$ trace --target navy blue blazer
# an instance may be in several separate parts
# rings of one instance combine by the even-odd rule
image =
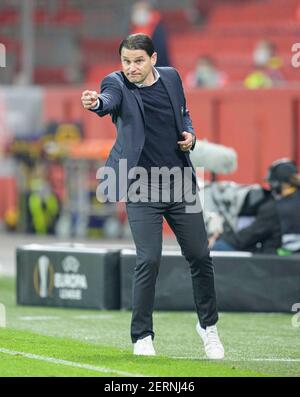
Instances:
[[[110,74],[103,79],[101,84],[100,105],[98,109],[92,111],[96,113],[101,117],[110,114],[117,129],[117,136],[116,141],[111,150],[105,166],[112,167],[115,171],[117,178],[119,177],[119,159],[127,159],[128,170],[137,165],[145,142],[145,120],[143,104],[139,91],[136,85],[128,81],[123,72],[118,71]],[[169,67],[156,67],[160,75],[161,81],[165,87],[170,99],[174,112],[178,134],[178,140],[182,140],[181,132],[185,131],[195,134],[187,107],[181,79],[176,69]],[[195,172],[189,156],[189,152],[184,152],[188,165],[192,168],[192,172],[195,179]],[[117,200],[120,200],[126,192],[117,190]],[[129,186],[131,181],[127,179],[127,185]]]

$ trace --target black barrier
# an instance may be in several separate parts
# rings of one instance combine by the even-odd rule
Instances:
[[[17,249],[17,304],[104,309],[132,309],[132,279],[136,258],[135,250],[121,250],[112,250],[74,245],[26,245]],[[281,257],[270,255],[253,255],[249,253],[212,253],[215,269],[215,279],[219,311],[287,312],[291,312],[292,306],[300,301],[300,256]],[[163,251],[156,289],[155,310],[194,310],[191,278],[188,264],[179,251]]]
[[[214,260],[219,308],[222,311],[243,311],[266,312],[290,312],[294,303],[300,302],[300,256],[296,255],[295,256],[281,257],[274,255],[255,255],[242,258],[233,256],[225,256],[214,256]]]
[[[253,255],[249,253],[222,253],[212,252],[215,270],[215,280],[219,311],[284,312],[291,312],[292,304],[300,302],[300,256],[279,257],[274,255]],[[162,258],[156,287],[155,310],[194,310],[191,278],[188,265],[179,251],[164,251]],[[131,309],[132,283],[132,277],[134,270],[136,255],[135,250],[122,250],[121,259],[121,309]]]
[[[17,303],[24,305],[33,305],[104,309],[120,309],[120,250],[112,250],[74,245],[56,245],[50,246],[33,244],[17,248],[16,256],[17,270]]]

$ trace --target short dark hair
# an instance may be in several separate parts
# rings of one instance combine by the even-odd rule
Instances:
[[[291,182],[290,181],[290,177],[298,173],[297,167],[294,161],[291,160],[287,158],[283,158],[273,162],[269,168],[268,173],[266,180],[271,181],[276,181],[282,183],[286,182],[287,183]]]
[[[155,51],[153,43],[151,38],[147,35],[143,33],[135,33],[137,34],[132,34],[126,37],[121,43],[119,47],[119,53],[121,56],[121,52],[123,47],[130,50],[143,50],[151,57]]]

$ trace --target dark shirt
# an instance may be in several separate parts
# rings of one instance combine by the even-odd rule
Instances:
[[[139,89],[142,99],[144,107],[145,119],[145,144],[138,163],[138,166],[144,167],[149,172],[152,167],[161,167],[165,166],[169,168],[176,167],[182,168],[186,165],[185,161],[185,157],[183,153],[179,148],[177,142],[179,138],[175,120],[174,112],[167,92],[160,78],[158,81],[151,86],[145,87]]]
[[[271,197],[268,201],[259,207],[255,221],[249,226],[235,233],[229,231],[223,234],[221,238],[233,246],[238,250],[253,251],[258,251],[266,253],[275,253],[277,248],[281,247],[281,231],[279,215],[276,206],[275,200]]]
[[[281,199],[276,201],[276,207],[279,215],[282,235],[291,234],[300,234],[300,190],[297,191]]]

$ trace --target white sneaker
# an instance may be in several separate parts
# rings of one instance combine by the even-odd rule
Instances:
[[[152,339],[151,335],[148,336],[142,339],[137,340],[136,344],[135,342],[134,345],[134,349],[133,354],[136,355],[152,356],[156,355],[155,351],[153,346]]]
[[[219,338],[217,329],[216,325],[211,326],[207,326],[206,329],[201,328],[199,321],[196,326],[196,329],[198,333],[202,339],[204,344],[205,353],[209,359],[223,359],[224,357],[224,348]]]

